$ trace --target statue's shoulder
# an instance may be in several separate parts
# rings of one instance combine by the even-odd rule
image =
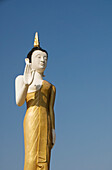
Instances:
[[[15,81],[23,81],[23,75],[18,75],[15,79]]]
[[[48,81],[44,80],[44,84],[47,86],[51,87],[55,92],[56,88],[53,84]]]
[[[49,86],[49,88],[52,84],[46,80],[43,81],[45,86]]]

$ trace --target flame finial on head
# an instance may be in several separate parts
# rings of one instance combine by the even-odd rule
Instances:
[[[34,47],[40,47],[39,38],[38,37],[38,33],[36,31],[35,36],[34,43]]]

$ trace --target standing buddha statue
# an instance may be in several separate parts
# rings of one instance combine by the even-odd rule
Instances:
[[[47,81],[43,79],[44,72],[47,65],[48,55],[47,51],[41,48],[40,45],[38,37],[37,31],[35,35],[34,46],[28,54],[26,59],[25,60],[26,65],[25,67],[24,74],[16,77],[15,83],[16,99],[16,103],[18,106],[22,106],[26,100],[27,108],[26,113],[25,115],[23,124],[24,128],[24,137],[25,155],[24,170],[49,170],[50,168],[50,160],[51,150],[54,146],[56,137],[55,132],[55,122],[54,109],[54,105],[56,90],[55,86]]]

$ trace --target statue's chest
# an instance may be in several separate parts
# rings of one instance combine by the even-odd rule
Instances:
[[[30,103],[30,107],[32,105],[39,105],[46,106],[46,108],[49,104],[50,97],[51,91],[51,86],[53,86],[49,83],[45,81],[44,80],[40,88],[34,92],[28,93],[26,99],[27,104],[29,105]]]

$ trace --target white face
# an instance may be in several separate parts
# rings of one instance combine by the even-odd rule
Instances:
[[[47,65],[47,54],[44,52],[39,50],[35,50],[33,53],[31,58],[32,68],[33,69],[40,73],[43,73]]]

